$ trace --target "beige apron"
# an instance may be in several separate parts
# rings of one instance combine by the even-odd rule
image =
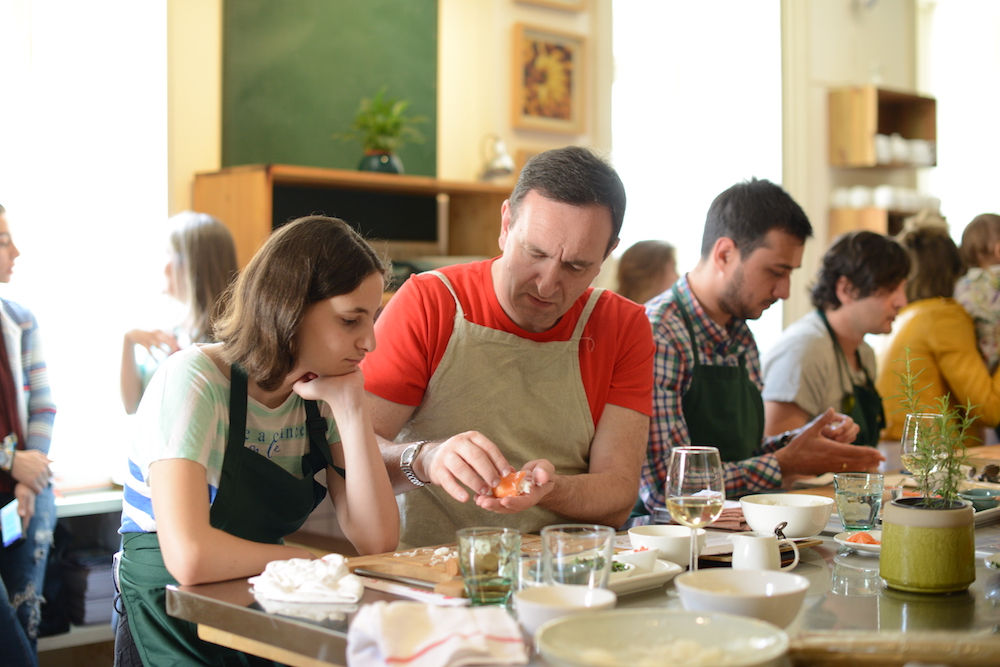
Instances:
[[[518,469],[529,460],[543,458],[550,461],[559,475],[585,474],[589,469],[589,452],[595,429],[581,373],[579,359],[579,347],[585,326],[603,290],[594,288],[569,341],[541,343],[469,322],[450,282],[443,274],[432,272],[445,283],[456,302],[454,329],[444,355],[429,382],[422,402],[395,441],[441,440],[469,430],[480,431],[497,445],[511,465]],[[565,518],[537,506],[516,514],[499,514],[481,509],[471,499],[464,504],[456,501],[440,487],[431,485],[396,496],[402,520],[401,549],[454,542],[456,529],[473,526],[499,526],[519,528],[522,532],[537,532],[546,525],[562,522]]]

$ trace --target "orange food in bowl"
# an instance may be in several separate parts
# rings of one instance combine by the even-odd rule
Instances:
[[[875,545],[879,545],[880,541],[876,539],[866,532],[861,532],[853,535],[845,540],[848,542]]]
[[[502,478],[497,486],[492,489],[492,494],[494,497],[501,498],[524,495],[530,492],[531,480],[526,478],[528,472],[523,470],[510,473]]]

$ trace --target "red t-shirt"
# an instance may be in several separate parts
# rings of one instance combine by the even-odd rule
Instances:
[[[419,406],[428,383],[444,354],[452,333],[456,310],[454,299],[443,282],[437,276],[421,274],[410,277],[386,306],[375,326],[377,348],[365,358],[362,367],[368,391],[386,400],[403,405]],[[582,378],[595,425],[599,423],[605,405],[609,403],[651,415],[652,407],[653,342],[650,325],[642,307],[608,290],[601,296],[584,328],[579,354]],[[538,342],[566,341],[570,339],[593,288],[586,291],[552,329],[539,333],[529,332],[516,325],[502,309],[494,291],[491,269],[494,260],[449,266],[440,270],[452,283],[469,321]]]

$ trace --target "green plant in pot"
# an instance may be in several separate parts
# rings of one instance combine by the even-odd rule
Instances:
[[[965,440],[976,418],[969,415],[973,406],[954,407],[948,395],[938,398],[933,409],[920,404],[917,375],[912,372],[909,354],[907,349],[904,373],[900,374],[904,408],[907,412],[903,434],[903,464],[917,479],[921,496],[896,500],[885,507],[883,515],[880,575],[890,588],[917,593],[952,593],[966,590],[975,579],[974,513],[972,505],[958,498],[959,486],[964,477],[961,467],[965,457]]]
[[[419,123],[426,122],[426,118],[419,116],[406,116],[405,112],[410,104],[408,100],[398,100],[386,97],[387,88],[383,87],[374,97],[362,99],[351,128],[348,132],[334,134],[333,138],[348,140],[360,140],[365,153],[357,169],[361,170],[394,173],[403,173],[403,166],[396,152],[408,141],[423,142],[424,137],[414,126]]]

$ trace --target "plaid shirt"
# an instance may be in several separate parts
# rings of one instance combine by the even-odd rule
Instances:
[[[665,506],[664,488],[672,448],[691,444],[682,406],[682,399],[691,384],[694,365],[691,356],[692,341],[671,289],[647,303],[646,313],[652,325],[655,345],[654,370],[653,413],[646,458],[642,471],[640,497],[648,509]],[[719,366],[738,366],[740,357],[745,355],[749,377],[759,388],[763,386],[758,350],[752,334],[744,320],[733,320],[728,328],[719,325],[709,317],[691,293],[686,274],[676,285],[680,300],[689,315],[697,342],[701,363]],[[781,446],[779,435],[763,440],[753,453],[753,457],[739,462],[724,463],[727,496],[731,498],[780,487],[782,479],[778,461],[771,453]]]

